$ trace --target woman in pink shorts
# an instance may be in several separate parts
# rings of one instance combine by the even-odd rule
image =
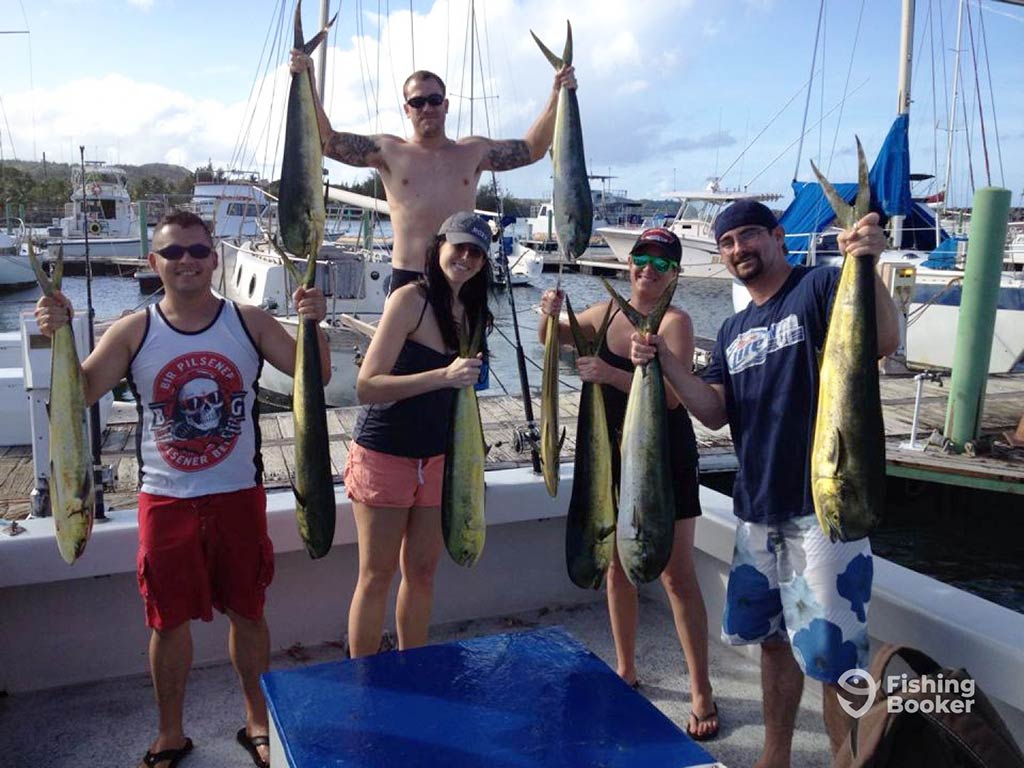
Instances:
[[[444,221],[426,257],[426,275],[391,294],[357,377],[357,395],[364,407],[358,420],[345,471],[345,485],[353,506],[358,538],[359,574],[349,613],[348,634],[352,658],[375,653],[380,647],[388,592],[397,569],[402,569],[395,616],[400,650],[426,644],[432,605],[433,578],[443,546],[440,509],[445,447],[454,390],[474,385],[480,376],[481,360],[457,358],[458,328],[463,323],[471,330],[482,317],[489,331],[492,319],[486,300],[491,270],[487,255],[492,233],[484,220],[469,212],[458,212]]]

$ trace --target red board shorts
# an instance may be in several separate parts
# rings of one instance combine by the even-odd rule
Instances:
[[[344,482],[348,496],[352,500],[373,507],[388,507],[408,509],[414,507],[439,507],[441,503],[445,458],[443,454],[425,458],[412,458],[392,455],[365,448],[353,442],[350,446],[344,474]]]
[[[137,559],[138,582],[145,606],[147,625],[157,630],[169,630],[191,619],[213,620],[212,607],[223,613],[228,609],[252,621],[262,618],[266,590],[274,574],[273,546],[267,535],[266,516],[266,496],[262,486],[192,498],[178,498],[139,493],[139,547]]]

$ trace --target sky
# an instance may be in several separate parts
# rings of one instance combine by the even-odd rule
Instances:
[[[715,176],[723,188],[780,194],[785,205],[794,173],[807,180],[812,158],[836,181],[855,178],[854,135],[860,136],[871,162],[895,116],[900,12],[898,0],[826,0],[820,26],[818,0],[476,0],[473,81],[470,85],[470,0],[343,0],[330,0],[339,17],[328,37],[326,108],[336,130],[408,136],[408,124],[400,109],[401,83],[413,69],[431,69],[447,81],[450,100],[447,131],[454,138],[471,132],[496,138],[520,138],[538,115],[550,91],[554,72],[529,35],[531,29],[556,53],[563,48],[567,19],[572,21],[579,100],[589,172],[615,177],[604,184],[635,198],[656,198],[678,190],[704,189]],[[0,31],[30,34],[0,34],[0,144],[4,158],[78,161],[78,146],[86,146],[86,158],[130,164],[165,161],[192,169],[206,165],[278,176],[295,0],[0,0]],[[975,186],[1007,186],[1015,205],[1024,204],[1024,62],[1024,7],[987,0],[966,0],[977,52],[969,44],[965,14],[961,72],[964,93],[958,106],[949,194],[952,204],[969,205],[972,171]],[[910,137],[913,172],[938,175],[914,188],[915,194],[931,194],[944,185],[958,0],[917,0]],[[541,198],[551,194],[551,163],[546,157],[535,165],[498,175],[499,186],[516,197]],[[369,172],[327,161],[332,181],[362,181]],[[306,0],[301,14],[307,39],[319,28],[319,2]],[[987,175],[981,120],[990,169]],[[801,130],[806,130],[797,168]]]

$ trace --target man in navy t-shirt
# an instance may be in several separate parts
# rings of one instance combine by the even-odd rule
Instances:
[[[823,682],[825,723],[834,753],[851,725],[838,703],[838,679],[846,670],[867,667],[868,640],[866,619],[872,579],[871,549],[868,540],[832,543],[816,523],[809,481],[809,459],[819,383],[818,354],[824,345],[831,305],[839,279],[838,268],[793,266],[786,261],[783,230],[770,210],[754,200],[741,200],[728,207],[715,221],[715,234],[724,265],[749,290],[752,300],[748,307],[727,320],[719,331],[710,364],[699,378],[690,371],[690,361],[679,361],[655,335],[645,345],[635,336],[631,357],[639,365],[657,353],[665,375],[689,412],[712,429],[729,423],[739,464],[734,487],[734,510],[739,521],[721,634],[732,645],[760,643],[766,736],[758,768],[789,765],[793,731],[805,674]],[[873,212],[839,236],[840,248],[849,256],[879,256],[887,241]],[[875,280],[879,355],[891,354],[899,342],[897,310],[881,282]]]

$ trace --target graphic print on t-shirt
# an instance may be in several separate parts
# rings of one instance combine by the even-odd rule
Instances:
[[[805,336],[804,330],[795,314],[791,314],[782,320],[767,327],[763,326],[747,330],[735,338],[726,349],[726,359],[729,372],[733,375],[749,368],[764,365],[768,354],[803,341]]]
[[[184,473],[208,469],[222,462],[234,449],[245,418],[246,387],[235,364],[216,352],[202,351],[181,355],[163,367],[155,379],[151,407],[153,419],[153,436],[161,457],[172,467]]]

